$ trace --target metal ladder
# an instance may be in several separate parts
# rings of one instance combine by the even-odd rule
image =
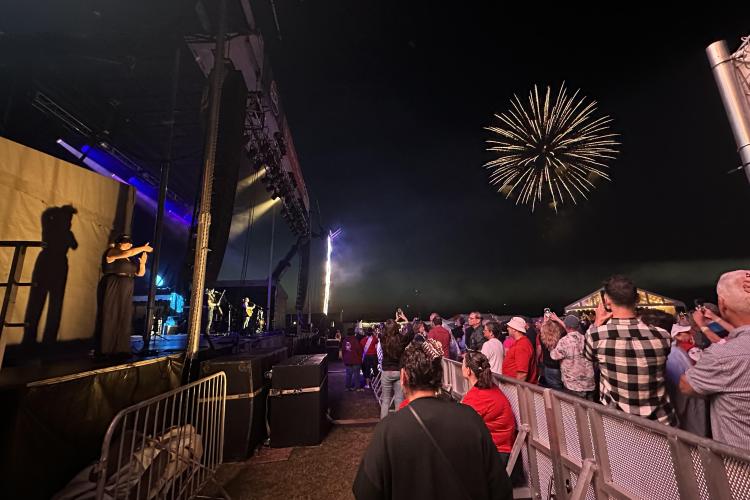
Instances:
[[[0,248],[14,248],[13,258],[12,259],[7,281],[0,284],[0,287],[6,288],[0,312],[0,369],[2,368],[3,360],[7,341],[7,337],[4,333],[5,328],[22,328],[26,326],[26,323],[7,323],[6,319],[10,314],[15,303],[16,295],[18,287],[32,287],[36,285],[31,282],[22,282],[20,281],[27,248],[31,247],[42,248],[46,248],[46,243],[39,241],[0,241]]]

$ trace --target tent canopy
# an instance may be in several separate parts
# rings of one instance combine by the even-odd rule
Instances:
[[[638,299],[637,308],[654,309],[658,309],[672,314],[676,314],[678,309],[686,310],[686,306],[683,302],[639,288],[638,291]],[[565,313],[582,312],[587,312],[595,310],[601,301],[600,290],[596,290],[590,294],[565,307]]]

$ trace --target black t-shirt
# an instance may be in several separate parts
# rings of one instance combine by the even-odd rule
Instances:
[[[526,332],[526,335],[529,340],[534,348],[536,348],[537,342],[537,337],[538,333],[535,327],[530,325]]]
[[[454,338],[458,340],[464,336],[464,331],[462,326],[455,326],[451,331],[452,334]]]
[[[552,359],[550,355],[550,352],[544,344],[543,342],[540,342],[541,347],[543,356],[543,365],[548,368],[560,369],[560,361]]]
[[[140,265],[130,258],[122,258],[114,260],[112,263],[107,263],[106,258],[108,251],[104,256],[102,262],[102,268],[103,274],[119,274],[136,275]]]
[[[471,407],[435,398],[420,398],[410,403],[433,436],[449,463],[440,454],[407,407],[387,417],[378,424],[360,465],[353,487],[354,496],[360,500],[385,498],[410,500],[415,499],[512,499],[512,487],[488,430],[482,419]]]
[[[396,371],[400,370],[400,360],[406,347],[411,343],[414,337],[413,329],[411,335],[402,335],[400,332],[395,334],[400,341],[397,350],[397,357],[391,357],[385,348],[386,343],[390,344],[390,340],[385,335],[381,340],[381,348],[383,353],[382,366],[383,371]]]

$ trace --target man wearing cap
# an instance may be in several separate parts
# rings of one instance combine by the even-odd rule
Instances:
[[[718,280],[716,291],[719,299],[718,304],[722,317],[733,327],[726,338],[726,343],[720,344],[716,343],[704,351],[698,362],[681,376],[680,389],[684,394],[708,398],[710,402],[712,438],[717,441],[745,449],[750,449],[750,367],[750,292],[745,285],[745,281],[750,275],[750,271],[740,270],[726,273]]]
[[[130,337],[132,333],[132,314],[133,310],[132,299],[135,276],[141,277],[145,275],[146,255],[154,250],[148,243],[139,247],[134,247],[133,242],[129,235],[123,234],[117,238],[105,253],[102,265],[103,275],[102,282],[101,339],[100,352],[105,355],[127,356],[131,354]],[[137,261],[133,261],[131,257],[141,254]]]
[[[523,318],[517,317],[513,317],[507,324],[508,333],[514,339],[514,343],[508,350],[505,356],[502,367],[502,375],[532,383],[537,383],[538,376],[535,350],[526,335],[527,327],[526,322]]]
[[[581,321],[574,315],[567,315],[563,321],[553,312],[551,319],[561,324],[568,334],[560,338],[555,348],[550,351],[550,357],[554,360],[560,360],[561,364],[562,379],[565,391],[586,399],[592,400],[595,387],[594,368],[592,362],[583,356],[585,340],[579,329]]]

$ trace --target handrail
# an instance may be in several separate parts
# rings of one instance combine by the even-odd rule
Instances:
[[[507,470],[512,471],[516,456],[520,454],[533,498],[548,498],[548,488],[553,489],[556,498],[580,500],[584,498],[619,499],[656,497],[663,499],[746,498],[750,492],[746,489],[750,483],[750,451],[722,443],[565,393],[495,374],[494,379],[511,401],[519,430],[519,437],[514,444]],[[456,399],[461,399],[464,394],[460,363],[444,359],[443,387]],[[624,463],[620,457],[636,457],[644,463],[633,464]]]

